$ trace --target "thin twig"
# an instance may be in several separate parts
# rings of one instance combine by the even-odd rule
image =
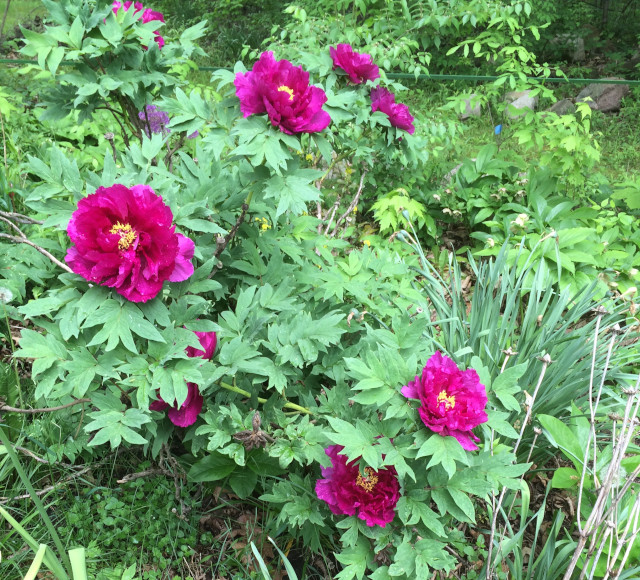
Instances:
[[[44,255],[61,268],[70,273],[75,273],[67,265],[61,262],[46,250],[43,248],[32,242],[25,237],[24,238],[20,237],[13,236],[9,234],[0,233],[0,238],[5,238],[10,240],[16,243],[23,243],[28,245],[32,247]]]
[[[357,204],[362,193],[365,178],[367,174],[367,170],[364,170],[362,174],[357,192],[346,211],[337,221],[334,229],[330,237],[335,237],[338,229],[342,221],[346,220],[346,218],[350,215]]]
[[[241,213],[233,227],[231,229],[218,245],[214,255],[215,258],[218,258],[231,240],[234,237],[244,220],[249,207],[248,203],[244,203],[241,207]]]
[[[0,216],[10,219],[14,220],[15,222],[27,224],[34,224],[43,225],[44,221],[34,219],[26,215],[14,212],[10,212],[0,211]]]
[[[40,413],[53,412],[65,409],[78,404],[91,402],[91,399],[82,398],[84,399],[78,399],[70,403],[63,405],[55,407],[34,409],[23,409],[11,407],[5,404],[0,405],[0,412],[9,412],[29,414],[35,414]]]
[[[157,475],[163,475],[171,477],[172,475],[169,471],[162,468],[151,468],[137,473],[133,473],[125,476],[121,479],[117,480],[117,483],[124,484],[137,479]]]
[[[72,480],[77,478],[95,468],[95,463],[83,469],[82,470],[68,476],[54,485],[48,486],[38,491],[37,490],[35,495],[39,497],[62,486]],[[19,496],[11,497],[0,497],[0,504],[5,504],[11,501],[31,498],[31,494],[27,493]]]

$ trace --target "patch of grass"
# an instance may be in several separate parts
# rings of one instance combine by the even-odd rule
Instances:
[[[40,0],[11,0],[4,28],[0,34],[6,36],[12,34],[15,26],[24,22],[45,14],[45,9]],[[0,23],[4,14],[8,0],[0,0]]]

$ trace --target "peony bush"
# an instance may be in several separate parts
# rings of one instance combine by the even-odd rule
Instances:
[[[45,102],[44,118],[69,116],[106,125],[98,167],[74,163],[71,153],[52,146],[45,159],[31,159],[28,171],[31,180],[21,193],[26,206],[42,224],[48,251],[66,261],[50,262],[50,287],[39,297],[25,289],[19,313],[32,327],[23,329],[18,356],[33,359],[34,398],[42,405],[68,405],[68,424],[88,453],[99,454],[102,447],[135,446],[152,459],[171,451],[191,481],[223,485],[242,499],[251,497],[277,512],[276,523],[292,538],[313,551],[332,545],[341,568],[335,578],[428,578],[437,570],[452,572],[461,558],[459,526],[477,527],[476,510],[505,489],[518,489],[530,464],[515,456],[521,378],[540,369],[537,361],[479,347],[466,336],[457,346],[445,319],[431,319],[438,301],[423,288],[425,263],[404,232],[377,246],[358,242],[350,220],[364,191],[424,168],[428,129],[390,92],[384,75],[364,48],[341,43],[299,64],[263,51],[249,70],[217,71],[208,87],[189,87],[178,68],[200,52],[194,43],[204,27],[188,28],[176,42],[152,30],[164,17],[139,3],[107,6],[91,0],[62,0],[40,40],[55,38],[59,56],[78,65],[74,72],[60,73]],[[29,36],[22,52],[39,57],[53,76],[58,67],[41,43]]]

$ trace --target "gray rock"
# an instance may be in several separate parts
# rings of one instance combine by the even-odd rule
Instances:
[[[512,103],[522,97],[529,96],[532,90],[525,90],[523,91],[510,91],[505,94],[504,101],[508,103]],[[537,97],[534,98],[537,105]]]
[[[583,102],[587,102],[591,109],[603,112],[614,112],[620,110],[621,102],[622,98],[630,92],[629,85],[623,84],[594,84],[589,85],[578,94],[576,98],[576,103]],[[614,79],[618,81],[623,79]]]
[[[465,120],[471,117],[481,117],[481,106],[480,102],[475,93],[472,93],[468,99],[464,99],[465,106],[465,110],[460,116],[460,120]]]
[[[551,41],[551,43],[560,47],[564,56],[573,62],[582,62],[586,60],[585,42],[583,38],[577,35],[570,33],[556,35]]]
[[[506,112],[508,118],[513,120],[525,116],[528,110],[534,111],[538,102],[538,96],[530,97],[531,90],[526,90],[524,91],[514,91],[510,92],[505,95],[505,100],[508,104]]]
[[[576,107],[571,99],[563,99],[558,101],[546,110],[546,111],[555,113],[560,116],[562,115],[571,114],[575,113]]]

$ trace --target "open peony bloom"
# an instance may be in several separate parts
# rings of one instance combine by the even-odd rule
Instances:
[[[161,411],[169,408],[168,417],[174,425],[181,427],[186,427],[192,425],[196,420],[202,409],[203,403],[203,397],[201,396],[197,385],[193,383],[187,383],[188,388],[188,392],[186,400],[179,408],[176,406],[171,406],[162,399],[158,392],[158,399],[150,404],[149,409],[155,411]],[[186,352],[189,357],[201,357],[207,360],[212,358],[216,348],[217,342],[217,336],[215,332],[195,332],[199,339],[201,345],[204,350],[200,350],[193,347],[187,347]]]
[[[378,66],[373,63],[371,55],[354,52],[350,44],[338,44],[336,48],[330,47],[329,51],[334,64],[333,68],[339,67],[347,73],[351,82],[355,84],[359,84],[368,80],[372,81],[380,77]]]
[[[410,134],[414,133],[415,129],[413,124],[414,118],[410,113],[407,105],[395,102],[395,95],[383,87],[378,86],[371,91],[372,111],[381,111],[387,115],[392,126],[405,130]]]
[[[162,13],[149,9],[145,9],[141,2],[133,2],[132,0],[128,0],[122,3],[117,0],[114,0],[112,5],[114,14],[117,14],[119,9],[122,7],[127,12],[133,3],[134,7],[134,14],[141,12],[143,13],[137,19],[141,19],[144,24],[152,21],[159,21],[164,23],[164,17]],[[155,40],[159,48],[162,49],[165,43],[163,37],[155,30]]]
[[[401,393],[408,398],[420,400],[419,414],[424,424],[433,431],[443,436],[454,436],[465,450],[478,450],[476,443],[479,439],[470,430],[489,419],[485,411],[487,398],[485,386],[480,383],[477,372],[471,368],[461,372],[454,361],[437,351],[427,362],[420,377],[416,376],[414,380],[402,388]]]
[[[272,51],[262,52],[262,54],[251,70],[246,73],[237,73],[234,82],[244,118],[256,114],[267,113],[272,124],[287,134],[320,132],[329,125],[331,118],[322,108],[327,99],[326,94],[321,88],[309,85],[309,74],[299,67],[286,60],[275,61]]]
[[[357,461],[347,462],[347,457],[339,453],[344,449],[339,445],[334,445],[325,449],[325,453],[331,458],[332,466],[327,468],[321,467],[323,479],[317,480],[315,490],[318,498],[326,502],[334,514],[355,515],[371,527],[376,525],[384,527],[393,520],[395,514],[394,510],[400,497],[399,486],[396,469],[391,466],[375,471],[369,467],[364,468],[364,476],[360,473]]]
[[[171,210],[148,185],[135,185],[129,188],[119,183],[109,187],[101,187],[94,193],[81,200],[68,225],[67,232],[74,245],[68,249],[65,260],[73,271],[89,281],[113,288],[124,297],[133,302],[145,302],[155,297],[161,290],[165,280],[176,282],[184,281],[193,274],[194,269],[191,261],[195,247],[193,241],[181,234],[176,233]]]

